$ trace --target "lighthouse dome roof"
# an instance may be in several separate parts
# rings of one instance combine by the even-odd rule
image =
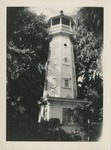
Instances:
[[[64,14],[62,9],[60,12],[60,15],[55,16],[50,18],[49,20],[49,24],[51,20],[57,18],[62,17],[63,18],[70,19],[72,24],[74,25],[75,24],[72,18],[72,17],[65,15]]]

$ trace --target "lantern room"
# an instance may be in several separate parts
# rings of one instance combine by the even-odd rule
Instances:
[[[74,22],[72,18],[63,14],[63,12],[61,9],[60,14],[60,15],[50,18],[49,23],[49,29],[50,27],[49,32],[50,35],[53,34],[51,35],[61,33],[68,34],[72,34],[73,26],[74,26]]]

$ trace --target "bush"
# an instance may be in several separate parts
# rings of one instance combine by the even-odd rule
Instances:
[[[56,128],[60,126],[60,120],[57,118],[52,118],[48,121],[44,121],[43,119],[43,121],[39,123],[40,130],[42,130],[45,131],[43,130],[47,131],[52,130],[56,130]]]
[[[68,133],[72,140],[75,141],[81,141],[82,139],[82,137],[81,132],[76,129],[75,131],[71,132]]]
[[[51,118],[49,121],[50,124],[54,127],[58,127],[60,124],[60,120],[57,118]]]

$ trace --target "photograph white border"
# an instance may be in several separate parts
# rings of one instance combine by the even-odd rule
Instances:
[[[22,150],[29,149],[33,150],[37,149],[42,150],[48,150],[52,149],[54,150],[58,149],[62,150],[74,150],[72,149],[79,150],[95,150],[99,149],[104,150],[109,150],[110,148],[111,131],[110,126],[111,128],[111,57],[110,59],[111,53],[111,5],[111,1],[109,0],[81,0],[77,0],[77,2],[73,0],[60,0],[62,1],[56,0],[45,0],[47,1],[39,0],[9,0],[1,0],[0,5],[0,14],[1,18],[0,23],[0,57],[1,55],[0,60],[0,150]],[[50,7],[60,7],[60,9],[63,9],[63,7],[67,7],[70,8],[73,4],[75,8],[76,7],[104,7],[104,38],[103,61],[102,59],[103,64],[104,88],[103,112],[103,132],[100,141],[96,142],[34,142],[28,142],[30,141],[24,142],[7,142],[6,139],[6,8],[9,7],[13,6],[13,7],[17,6],[36,7],[43,7],[41,6]]]

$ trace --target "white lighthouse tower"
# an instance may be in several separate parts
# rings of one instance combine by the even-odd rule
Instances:
[[[81,103],[81,101],[77,99],[77,83],[76,78],[75,63],[73,49],[73,45],[71,39],[74,23],[71,17],[67,16],[63,14],[63,10],[62,12],[61,10],[60,15],[50,18],[49,22],[50,26],[49,31],[49,35],[51,38],[50,44],[49,55],[47,63],[47,68],[46,79],[43,96],[43,101],[40,102],[41,108],[40,112],[39,121],[42,119],[48,120],[51,118],[56,118],[60,119],[60,123],[65,124],[71,123],[71,116],[67,113],[68,109],[72,109],[78,105],[78,103]]]

